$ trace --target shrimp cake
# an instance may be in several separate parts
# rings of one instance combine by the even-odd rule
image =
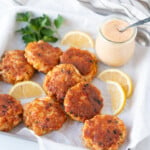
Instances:
[[[64,64],[64,63],[67,64],[72,64],[78,69],[81,74],[85,79],[87,81],[91,81],[93,79],[97,72],[97,60],[95,56],[93,54],[86,50],[82,50],[75,48],[71,47],[73,48],[70,48],[65,52],[63,54],[60,58],[60,62]]]
[[[20,103],[20,101],[18,101],[14,98],[11,96],[7,94],[0,94],[0,131],[9,131],[19,124],[22,120],[22,115],[23,111],[22,106]]]
[[[60,64],[53,68],[53,70],[49,72],[48,73],[45,78],[43,86],[46,92],[49,96],[54,96],[59,103],[63,103],[65,95],[69,88],[70,88],[76,84],[82,81],[83,81],[82,77],[78,70],[71,64]]]
[[[2,59],[0,67],[1,71],[1,74],[2,80],[8,83],[14,84],[21,81],[25,81],[28,80],[33,76],[34,72],[34,68],[29,64],[24,56],[24,51],[22,50],[10,50],[12,51],[7,51],[4,55]]]
[[[88,119],[90,119],[96,115],[99,114],[103,106],[103,99],[99,90],[93,85],[85,82],[83,82],[76,84],[76,85],[69,89],[65,97],[64,104],[65,112],[74,120],[80,121],[83,122]]]
[[[23,119],[26,126],[34,131],[35,133],[36,134],[40,136],[41,135],[43,135],[51,131],[56,130],[57,130],[62,127],[67,118],[65,112],[64,112],[59,104],[53,101],[54,100],[50,97],[45,97],[43,98],[38,98],[33,101],[29,103],[25,104],[24,108]]]
[[[62,55],[62,51],[58,48],[57,47],[53,47],[53,46],[43,41],[40,41],[36,42],[32,42],[27,45],[25,49],[25,57],[26,57],[28,62],[36,69],[41,72],[46,73],[49,71],[60,62],[60,55]]]
[[[124,143],[126,136],[126,129],[125,125],[122,120],[121,121],[118,117],[109,115],[98,115],[93,118],[85,121],[82,132],[82,135],[85,145],[93,150],[118,150],[119,146],[123,143]]]

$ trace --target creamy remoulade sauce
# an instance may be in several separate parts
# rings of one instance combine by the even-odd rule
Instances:
[[[110,20],[103,24],[102,29],[101,27],[101,31],[103,35],[106,39],[111,41],[114,42],[124,42],[130,39],[130,38],[133,34],[133,29],[131,28],[128,29],[123,32],[120,32],[119,30],[129,25],[128,23],[122,20],[116,19],[112,19],[114,20]]]
[[[95,47],[96,53],[99,59],[104,63],[111,66],[120,66],[125,64],[130,60],[133,55],[135,46],[136,28],[130,28],[123,32],[120,32],[119,29],[123,28],[129,25],[129,23],[123,19],[124,17],[120,18],[113,18],[106,21],[102,24],[99,30],[99,34],[96,40]]]

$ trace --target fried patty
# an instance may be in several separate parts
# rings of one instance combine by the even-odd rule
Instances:
[[[76,84],[76,85],[69,89],[65,97],[64,104],[65,112],[74,120],[80,121],[83,122],[88,119],[90,119],[96,115],[99,114],[103,106],[103,99],[99,90],[93,85],[85,82],[83,82]]]
[[[32,42],[27,45],[25,49],[25,57],[26,57],[28,62],[36,69],[41,72],[46,73],[49,71],[60,62],[60,55],[62,55],[62,51],[58,47],[54,47],[51,45],[43,41],[39,41],[37,42]]]
[[[65,95],[69,88],[70,88],[76,84],[82,81],[83,81],[83,79],[81,75],[77,69],[71,64],[62,64],[55,66],[52,71],[48,72],[44,80],[44,82],[43,86],[46,92],[49,96],[54,96],[58,102],[63,103]]]
[[[52,100],[53,99],[49,97],[45,97],[43,98],[38,98],[31,102],[26,104],[24,107],[24,110],[23,119],[26,126],[31,129],[35,132],[35,134],[39,135],[43,135],[51,131],[56,130],[57,130],[62,127],[62,126],[66,120],[67,119],[66,116],[65,112],[62,110],[61,106]]]
[[[92,80],[95,75],[96,75],[97,69],[97,60],[96,58],[93,54],[86,50],[82,50],[75,48],[71,47],[73,48],[70,48],[65,52],[63,54],[60,58],[60,62],[64,64],[72,64],[76,67],[86,80],[87,81],[88,81]]]
[[[86,120],[83,127],[82,134],[85,145],[93,150],[118,150],[119,146],[125,141],[126,135],[126,128],[122,120],[121,121],[118,117],[109,115],[98,115],[93,118],[89,120]]]
[[[12,51],[7,51],[4,55],[1,61],[0,67],[1,71],[2,80],[6,81],[5,82],[14,84],[18,82],[28,80],[33,76],[34,72],[34,71],[33,67],[29,64],[24,56],[24,51],[22,50],[10,50]]]
[[[22,115],[23,111],[22,106],[19,101],[18,101],[14,98],[11,96],[7,94],[0,94],[0,131],[9,131],[19,124],[22,120]]]
[[[0,82],[2,79],[2,63],[0,61]]]

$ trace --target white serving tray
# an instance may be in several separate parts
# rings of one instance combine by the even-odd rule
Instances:
[[[44,14],[42,13],[48,14],[52,18],[56,18],[57,15],[60,14],[64,17],[66,21],[59,31],[61,36],[62,36],[67,32],[71,30],[79,30],[87,32],[94,38],[98,35],[98,31],[99,25],[103,18],[102,16],[96,15],[79,15],[70,13],[66,13],[57,11],[57,12],[49,10],[46,11],[23,7],[19,7],[14,9],[13,9],[0,20],[1,26],[1,31],[6,31],[0,33],[0,39],[0,55],[2,55],[6,50],[21,49],[23,50],[25,46],[21,39],[21,36],[15,32],[19,27],[15,20],[15,16],[17,12],[28,11],[32,12],[37,16]],[[143,48],[141,52],[141,47],[137,46],[136,51],[134,56],[130,62],[124,66],[118,68],[129,74],[133,80],[134,86],[135,86],[133,95],[131,99],[127,103],[127,105],[123,113],[119,116],[125,123],[127,127],[128,132],[128,136],[125,144],[123,145],[122,150],[124,150],[127,145],[132,143],[134,138],[132,137],[137,133],[138,136],[141,130],[136,127],[136,124],[140,125],[140,121],[136,119],[136,115],[138,115],[140,110],[144,109],[144,105],[141,105],[140,99],[142,99],[145,94],[141,86],[146,86],[147,80],[147,76],[144,76],[144,80],[137,72],[144,72],[148,67],[146,54],[148,50]],[[81,138],[81,129],[84,124],[69,120],[68,120],[60,130],[52,132],[44,136],[44,137],[57,143],[61,143],[70,145],[84,148]],[[18,139],[23,139],[31,141],[36,142],[37,140],[33,133],[22,124],[14,129],[9,133],[0,132],[0,135],[7,136]],[[93,81],[93,84],[98,87],[101,91],[105,100],[104,105],[105,106],[102,113],[106,113],[108,106],[110,109],[110,104],[108,101],[109,97],[104,83],[99,80],[95,78]],[[8,93],[8,92],[12,85],[0,81],[0,93]],[[42,73],[38,73],[31,79],[38,82],[41,86],[44,76]],[[112,68],[99,62],[98,66],[99,72],[107,68]],[[60,46],[60,40],[56,43],[52,45],[58,46],[65,50],[67,48]],[[94,52],[93,48],[88,51]],[[1,23],[5,21],[5,24]],[[136,98],[136,103],[134,102]],[[144,104],[144,99],[143,102]],[[143,115],[145,114],[140,114]],[[133,129],[134,126],[134,131]]]

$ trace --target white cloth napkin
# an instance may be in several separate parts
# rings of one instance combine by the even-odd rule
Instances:
[[[126,15],[132,19],[133,20],[137,21],[145,18],[150,16],[150,1],[148,0],[77,0],[79,1],[86,6],[92,9],[93,10],[97,11],[99,13],[109,15],[107,14],[117,13],[121,13]]]
[[[77,0],[79,1],[85,6],[92,10],[93,11],[98,13],[102,15],[108,15],[113,13],[114,14],[123,14],[129,17],[132,21],[132,23],[134,23],[140,20],[144,19],[148,17],[150,17],[150,1],[148,0]],[[144,46],[149,45],[150,41],[150,23],[147,23],[138,27],[139,31],[138,34],[140,38],[137,39],[138,42]]]
[[[44,13],[48,14],[49,16],[54,17],[58,14],[62,14],[65,18],[66,22],[60,33],[63,36],[67,32],[71,30],[80,30],[88,32],[96,39],[99,24],[105,16],[98,15],[80,5],[76,0],[69,1],[61,0],[46,1],[40,0],[27,0],[24,6],[18,7],[18,5],[11,1],[7,0],[1,0],[0,7],[0,22],[1,26],[0,37],[0,55],[2,55],[5,50],[18,49],[24,49],[24,45],[19,35],[14,32],[16,30],[17,26],[15,19],[16,13],[20,11],[25,11],[32,10],[36,15],[40,15]],[[133,80],[134,86],[134,91],[133,95],[131,99],[127,101],[127,105],[123,113],[119,117],[124,120],[125,124],[127,125],[128,133],[127,141],[122,148],[122,150],[126,150],[134,147],[142,140],[150,135],[150,121],[149,117],[150,111],[150,100],[149,102],[150,94],[149,92],[150,88],[150,82],[149,78],[150,70],[149,63],[150,57],[150,53],[149,48],[145,48],[137,45],[136,50],[134,56],[130,62],[126,65],[119,68],[126,72],[130,75]],[[37,137],[29,130],[23,126],[19,126],[12,131],[12,134],[17,134],[30,139],[35,139],[38,141],[40,150],[60,150],[58,149],[65,150],[84,149],[84,147],[81,138],[81,132],[82,124],[74,121],[68,120],[63,127],[58,131],[53,132],[46,135],[42,137]],[[96,79],[92,82],[101,90],[103,95],[107,97],[107,92],[103,88],[103,83]],[[4,83],[0,82],[0,92],[5,93],[10,87],[9,85]],[[100,71],[110,67],[100,64]],[[34,77],[35,82],[40,79]],[[59,42],[55,45],[60,46]]]

